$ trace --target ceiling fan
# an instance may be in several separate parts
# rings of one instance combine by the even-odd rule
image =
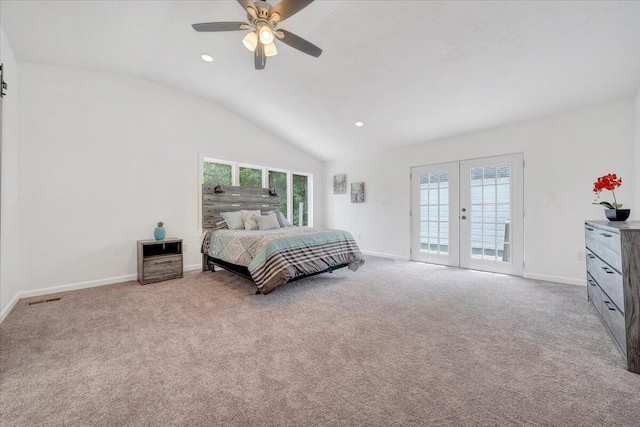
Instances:
[[[288,31],[276,28],[279,23],[299,12],[315,0],[282,0],[273,7],[264,0],[236,0],[246,10],[249,23],[243,22],[217,22],[193,24],[192,27],[199,32],[210,32],[252,30],[243,38],[243,43],[249,50],[254,52],[254,59],[255,69],[264,69],[266,64],[266,57],[277,55],[277,49],[274,41],[276,37],[284,43],[302,52],[318,58],[322,53],[321,49],[308,41]]]

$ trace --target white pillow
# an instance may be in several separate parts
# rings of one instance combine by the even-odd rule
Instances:
[[[280,228],[284,228],[285,226],[283,222],[281,221],[279,212],[281,211],[275,210],[271,211],[265,212],[262,213],[263,216],[273,214],[276,218],[279,224]]]
[[[282,228],[288,227],[292,227],[293,226],[280,211],[277,211],[278,219],[279,222]]]
[[[244,223],[244,229],[249,230],[259,230],[258,223],[256,217],[262,216],[260,210],[241,210],[242,219]]]
[[[269,215],[260,216],[256,217],[257,222],[258,224],[259,230],[263,230],[280,229],[280,226],[278,222],[277,217],[272,211]]]
[[[235,230],[244,229],[245,225],[240,211],[236,211],[232,212],[222,212],[221,215],[224,219],[227,225],[230,230]]]

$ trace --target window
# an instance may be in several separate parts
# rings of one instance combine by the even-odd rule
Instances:
[[[310,174],[272,168],[264,166],[244,164],[229,161],[207,158],[203,158],[202,171],[202,183],[206,185],[239,186],[244,186],[256,188],[276,188],[281,198],[281,211],[292,224],[299,226],[313,226],[313,215],[312,202],[313,196],[312,175]]]
[[[288,195],[287,191],[288,183],[288,173],[286,172],[275,171],[269,170],[269,188],[276,188],[280,196],[281,200],[281,211],[283,215],[288,216]]]
[[[239,185],[248,187],[261,188],[263,187],[263,170],[261,169],[239,166]]]
[[[232,185],[233,179],[233,167],[231,164],[227,164],[214,162],[207,162],[205,161],[203,165],[203,183],[207,185]]]
[[[308,176],[293,174],[292,180],[293,196],[293,219],[291,220],[294,225],[303,226],[308,225],[308,183]]]

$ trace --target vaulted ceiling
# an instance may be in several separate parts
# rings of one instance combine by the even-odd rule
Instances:
[[[280,25],[325,50],[317,60],[280,43],[278,56],[268,58],[266,70],[254,70],[252,53],[242,46],[243,31],[220,33],[197,33],[190,27],[193,23],[217,21],[246,21],[246,15],[236,1],[1,1],[0,22],[19,60],[131,75],[214,100],[275,135],[325,161],[362,152],[434,140],[581,106],[634,95],[640,84],[640,2],[545,2],[363,1],[318,0]],[[215,58],[210,64],[199,59],[203,52]],[[364,127],[353,126],[356,121],[366,122]]]

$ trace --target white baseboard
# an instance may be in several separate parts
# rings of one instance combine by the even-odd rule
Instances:
[[[403,261],[409,261],[409,259],[410,258],[397,255],[391,254],[368,251],[361,250],[361,253],[372,256],[385,258]]]
[[[137,279],[137,274],[133,274],[103,279],[49,287],[26,291],[19,292],[12,298],[7,306],[0,311],[0,324],[3,321],[20,299],[25,298],[41,296],[57,293],[89,288],[108,285],[130,281]],[[183,271],[192,271],[199,270],[202,268],[201,264],[193,264],[195,265],[184,266]]]
[[[89,288],[136,280],[137,278],[137,274],[127,275],[95,280],[55,286],[20,292],[18,295],[21,298],[40,296],[56,293]]]
[[[537,274],[525,273],[524,277],[529,279],[538,280],[560,283],[575,285],[582,286],[587,286],[586,279],[578,279],[565,277]]]
[[[20,299],[19,294],[16,294],[9,302],[0,312],[0,324],[4,320],[9,313],[17,303]]]

